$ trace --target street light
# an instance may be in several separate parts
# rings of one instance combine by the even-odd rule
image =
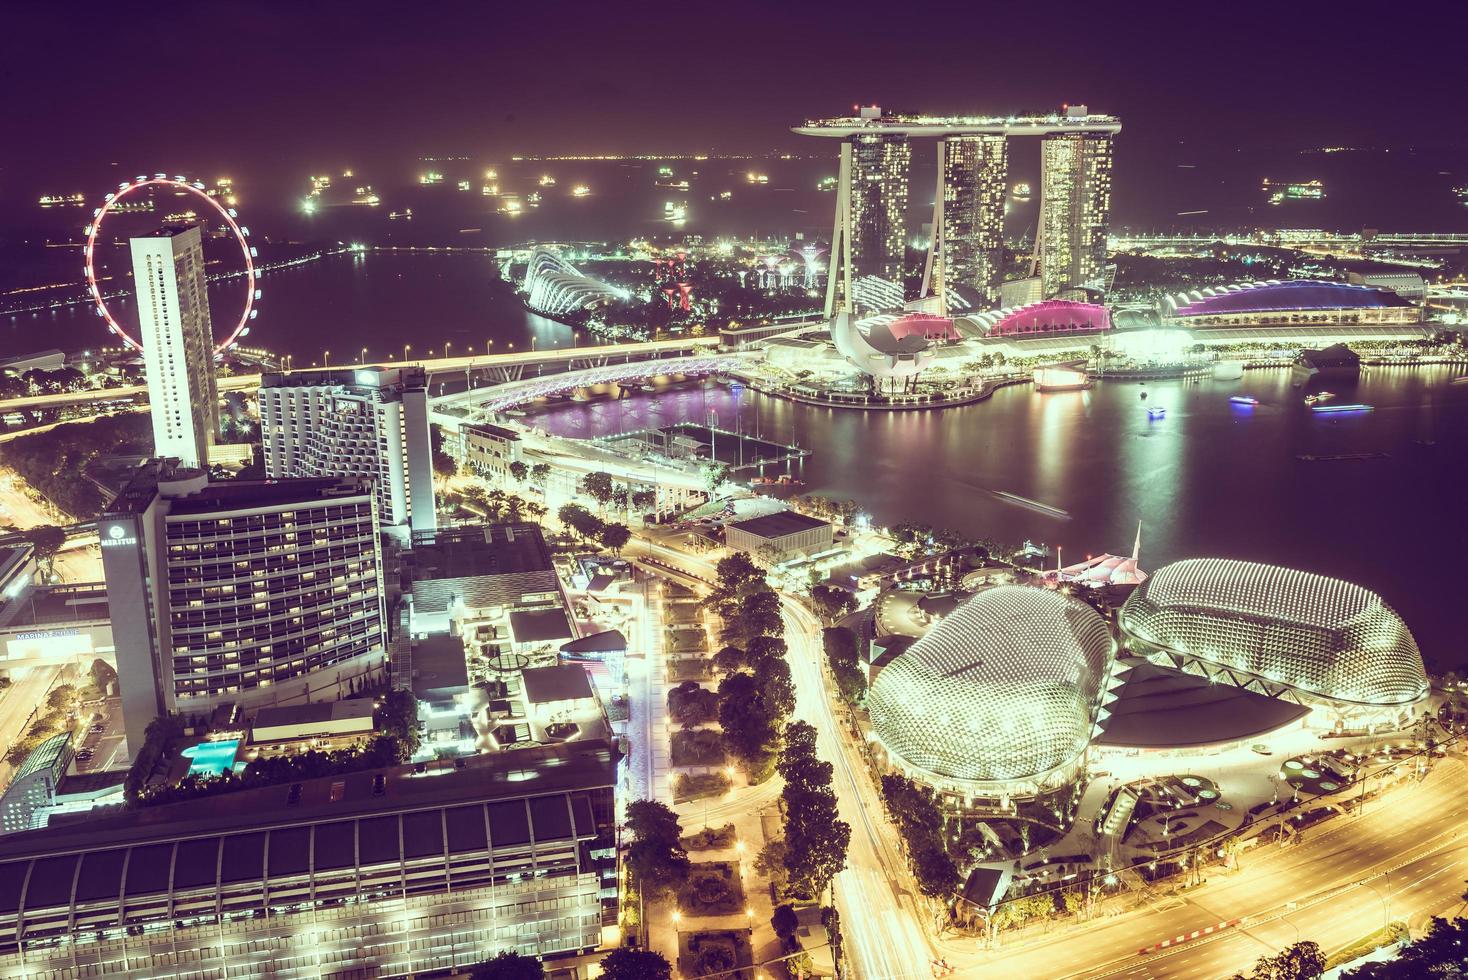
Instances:
[[[405,363],[408,359],[411,348],[411,344],[405,344],[403,350],[403,360]]]
[[[361,350],[360,361],[361,364],[365,365],[367,361],[368,348],[364,346]]]
[[[323,356],[323,369],[329,368],[329,361],[330,353],[329,349],[324,351]]]

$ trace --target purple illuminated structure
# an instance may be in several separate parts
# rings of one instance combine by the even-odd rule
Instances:
[[[1113,329],[1109,312],[1104,306],[1065,300],[1049,300],[1017,308],[1005,315],[990,327],[988,336],[997,337],[1106,332]]]

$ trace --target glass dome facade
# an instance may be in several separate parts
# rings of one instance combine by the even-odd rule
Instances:
[[[1024,798],[1058,787],[1074,776],[1087,749],[1105,690],[1115,648],[1105,620],[1087,605],[1059,592],[1022,586],[1001,586],[984,591],[967,600],[876,676],[868,698],[874,731],[894,766],[939,789],[981,798]]]
[[[1345,708],[1397,709],[1423,699],[1429,690],[1419,649],[1402,619],[1376,594],[1359,586],[1321,575],[1258,563],[1217,559],[1189,559],[1159,569],[1128,598],[1119,615],[1120,627],[1133,650],[1150,655],[1160,653],[1199,661],[1288,688],[1298,694]]]

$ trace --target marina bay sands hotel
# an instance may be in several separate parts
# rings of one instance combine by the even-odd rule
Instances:
[[[1112,140],[1122,127],[1117,117],[1091,114],[1085,106],[1069,106],[1057,115],[1018,117],[940,117],[884,114],[879,107],[860,107],[857,116],[808,121],[793,132],[842,140],[826,302],[826,315],[901,306],[912,140],[931,137],[937,140],[937,182],[930,248],[923,277],[922,296],[934,298],[937,313],[1015,305],[1054,297],[1079,299],[1104,287],[1107,235],[1111,202]],[[1003,244],[1008,139],[1012,136],[1037,136],[1042,138],[1041,205],[1031,277],[1005,284]]]

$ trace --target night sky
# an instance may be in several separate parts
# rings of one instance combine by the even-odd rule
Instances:
[[[30,192],[49,179],[96,174],[99,162],[152,171],[162,145],[181,169],[268,178],[319,164],[407,165],[422,154],[812,150],[787,128],[808,115],[839,115],[858,101],[923,112],[1047,110],[1069,101],[1123,116],[1127,151],[1135,159],[1164,156],[1186,140],[1195,152],[1358,143],[1397,146],[1465,141],[1467,45],[1449,4],[1139,3],[838,3],[386,3],[6,3],[0,35],[1,193]]]

